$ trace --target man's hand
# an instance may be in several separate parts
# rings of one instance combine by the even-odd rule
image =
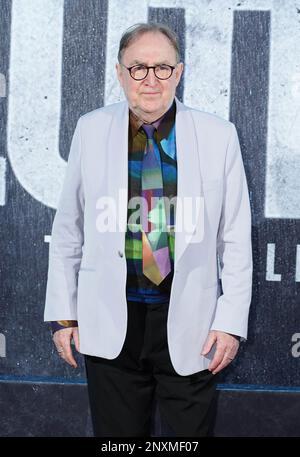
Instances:
[[[63,359],[73,367],[77,369],[77,364],[73,356],[71,345],[71,341],[73,337],[75,345],[77,351],[79,352],[79,338],[78,327],[69,327],[64,329],[58,330],[54,333],[53,337],[53,341],[60,356]]]
[[[212,348],[213,345],[216,344],[216,350],[213,358],[208,368],[211,371],[215,374],[217,373],[227,366],[235,357],[239,347],[239,341],[237,337],[233,335],[223,332],[214,330],[209,332],[209,334],[205,343],[201,354],[204,355],[208,354]]]

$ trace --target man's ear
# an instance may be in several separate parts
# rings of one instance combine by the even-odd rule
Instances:
[[[176,88],[179,83],[181,78],[182,72],[183,74],[184,65],[181,61],[180,64],[179,62],[176,68],[175,73],[175,74],[177,82],[176,86]]]
[[[123,77],[121,65],[118,63],[117,62],[115,66],[118,79],[121,86],[122,88],[123,86]]]

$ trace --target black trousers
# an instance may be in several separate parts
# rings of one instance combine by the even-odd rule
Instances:
[[[145,436],[150,436],[154,394],[157,401],[160,414],[172,432],[169,436],[206,436],[208,432],[210,423],[217,376],[206,370],[189,375],[183,376],[176,373],[171,362],[167,342],[167,322],[168,304],[146,304],[139,302],[128,301],[128,321],[126,338],[120,354],[113,360],[92,356],[85,355],[85,362],[87,377],[89,398],[94,432],[94,436],[126,436],[130,437]]]

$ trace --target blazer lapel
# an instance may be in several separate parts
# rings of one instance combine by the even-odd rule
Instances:
[[[128,191],[128,133],[129,113],[127,101],[120,102],[113,113],[110,131],[108,136],[107,155],[107,193],[112,205],[115,205],[115,210],[110,215],[111,219],[113,223],[112,230],[116,230],[115,240],[119,249],[125,252],[125,234],[127,226],[127,213]]]
[[[175,256],[174,263],[176,266],[188,245],[193,239],[196,227],[199,223],[199,217],[204,217],[203,204],[203,200],[198,199],[203,196],[199,154],[197,140],[194,123],[189,109],[175,97],[177,110],[176,111],[176,142],[177,164],[177,200],[175,230]],[[194,231],[190,229],[190,226],[194,227]],[[198,236],[197,241],[202,241]],[[203,220],[200,222],[203,227]],[[192,211],[188,210],[192,207]]]

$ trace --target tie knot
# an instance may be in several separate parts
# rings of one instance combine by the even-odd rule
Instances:
[[[148,139],[152,139],[154,135],[154,133],[156,129],[152,124],[142,124],[142,128],[143,128],[146,134]]]

